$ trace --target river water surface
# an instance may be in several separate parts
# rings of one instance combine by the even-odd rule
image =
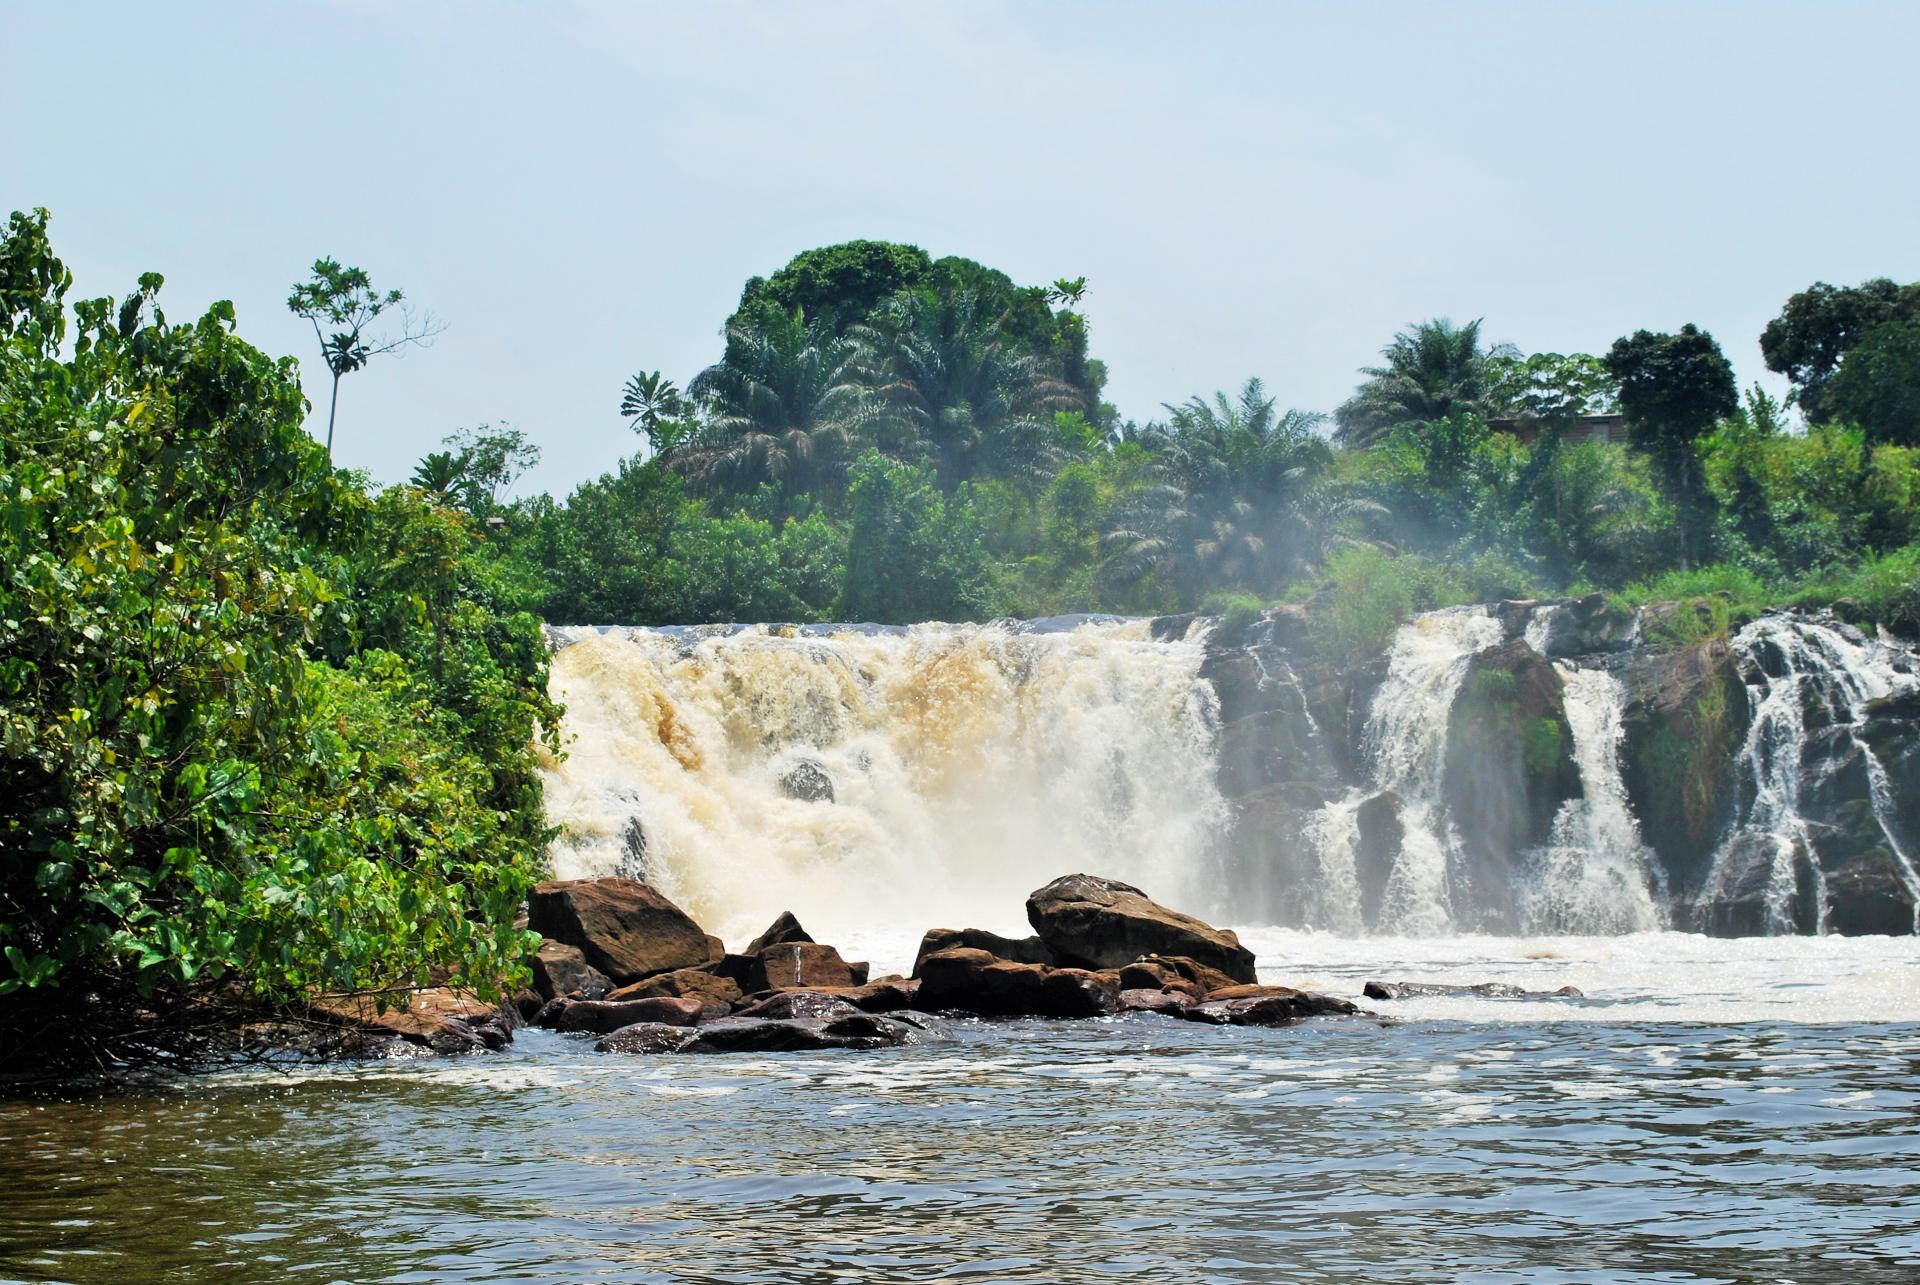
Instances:
[[[0,1100],[0,1278],[35,1281],[659,1282],[1006,1281],[1912,1281],[1920,1278],[1920,943],[1882,939],[1719,941],[1669,934],[1612,939],[1369,941],[1253,931],[1264,977],[1355,995],[1369,976],[1581,986],[1585,1001],[1420,1000],[1370,1005],[1395,1021],[1327,1021],[1274,1030],[1214,1028],[1147,1017],[1085,1023],[960,1023],[955,1044],[880,1053],[643,1060],[616,1058],[543,1032],[525,1032],[506,1055],[235,1074],[84,1097]],[[901,942],[862,943],[883,964]]]

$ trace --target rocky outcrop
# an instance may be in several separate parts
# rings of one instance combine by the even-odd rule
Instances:
[[[1696,644],[1636,648],[1616,671],[1626,690],[1622,755],[1623,780],[1645,841],[1654,848],[1672,884],[1676,902],[1689,902],[1704,882],[1715,850],[1732,816],[1735,800],[1735,758],[1748,726],[1749,702],[1731,651],[1722,638]]]
[[[684,969],[656,975],[610,992],[600,998],[621,1001],[660,997],[688,998],[700,1001],[708,1012],[722,1015],[744,1002],[744,993],[734,980],[700,969]]]
[[[704,1006],[696,999],[668,997],[654,997],[622,1001],[559,1000],[543,1009],[536,1022],[562,1033],[585,1032],[607,1034],[623,1027],[641,1023],[676,1026],[694,1026],[704,1016]]]
[[[1209,994],[1203,1002],[1183,1009],[1179,1015],[1189,1020],[1245,1026],[1285,1026],[1313,1017],[1352,1016],[1361,1012],[1356,1005],[1344,999],[1282,987],[1252,985],[1228,988]]]
[[[778,989],[860,986],[867,981],[867,964],[846,962],[834,947],[808,941],[796,941],[766,947],[755,953],[743,988],[748,994]]]
[[[1231,931],[1214,928],[1200,920],[1163,907],[1131,885],[1082,873],[1059,878],[1028,896],[1027,915],[1037,934],[1060,963],[1090,969],[1119,968],[1147,954],[1188,957],[1244,983],[1256,980],[1254,958]]]
[[[863,1012],[829,1019],[787,1020],[731,1020],[699,1028],[693,1038],[672,1051],[689,1054],[810,1052],[834,1050],[870,1050],[944,1041],[948,1036],[939,1025],[899,1016],[887,1017]]]
[[[780,782],[783,793],[790,799],[807,802],[834,803],[836,795],[832,777],[823,765],[813,760],[801,760],[788,769],[782,776]]]
[[[1449,874],[1467,886],[1455,902],[1480,907],[1483,928],[1500,930],[1514,927],[1514,896],[1525,853],[1546,841],[1561,803],[1582,793],[1558,672],[1525,641],[1516,639],[1480,651],[1471,658],[1449,718],[1443,790],[1450,820],[1460,834],[1463,859]]]
[[[706,966],[721,957],[713,940],[685,912],[652,887],[629,879],[611,877],[540,884],[529,894],[529,927],[549,938],[580,949],[586,961],[617,984],[631,983],[659,973]]]

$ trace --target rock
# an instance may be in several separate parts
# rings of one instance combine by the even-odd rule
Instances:
[[[574,995],[587,999],[602,999],[613,987],[610,979],[587,962],[584,953],[577,947],[547,938],[529,962],[533,977],[534,988],[543,1000],[550,1000],[559,996]]]
[[[929,1011],[959,1010],[986,1016],[1020,1016],[1074,1018],[1105,1016],[1118,1011],[1118,983],[1112,978],[1087,970],[1002,961],[982,950],[958,948],[928,956],[922,963],[922,978],[914,1002],[916,1008]]]
[[[1194,987],[1202,994],[1242,983],[1238,978],[1184,956],[1145,955],[1135,962],[1168,970]]]
[[[809,988],[807,993],[839,998],[865,1012],[898,1012],[912,1007],[920,985],[919,980],[903,978],[896,975],[882,978],[858,986],[830,988]],[[774,992],[779,994],[800,992]]]
[[[984,950],[1000,959],[1021,963],[1052,965],[1056,963],[1052,953],[1038,936],[1016,939],[979,929],[955,929],[935,928],[927,931],[920,944],[911,975],[918,978],[922,961],[930,955],[957,948]]]
[[[1560,804],[1582,793],[1563,696],[1564,682],[1553,666],[1518,638],[1481,651],[1471,658],[1448,719],[1443,786],[1448,815],[1460,834],[1463,859],[1448,870],[1456,884],[1454,904],[1479,908],[1480,919],[1471,926],[1485,931],[1511,930],[1514,925],[1513,893],[1529,854],[1547,841]]]
[[[734,982],[744,988],[752,976],[755,960],[751,955],[727,952],[704,970],[714,975]]]
[[[744,993],[735,981],[700,969],[683,969],[654,976],[609,993],[603,997],[614,1002],[657,997],[691,998],[702,1002],[707,1014],[706,1020],[725,1015],[734,1007],[744,1002]]]
[[[1192,997],[1168,991],[1155,989],[1122,989],[1118,995],[1118,1008],[1121,1013],[1136,1013],[1145,1012],[1178,1015],[1196,1002]]]
[[[529,988],[523,988],[515,993],[508,1002],[519,1016],[523,1025],[542,1008],[546,1001],[539,993]]]
[[[1156,960],[1147,959],[1134,962],[1119,970],[1116,981],[1123,993],[1130,991],[1146,990],[1184,996],[1189,1002],[1197,1002],[1205,996],[1206,987],[1183,975],[1167,964]],[[1225,985],[1224,975],[1219,975]]]
[[[743,953],[753,957],[769,946],[796,943],[812,943],[815,939],[810,936],[791,911],[783,911],[769,927],[749,944]]]
[[[1187,1019],[1209,1023],[1254,1026],[1288,1025],[1310,1017],[1355,1015],[1361,1012],[1351,1001],[1285,987],[1249,985],[1229,988],[1209,995],[1205,1002],[1180,1010],[1178,1015]]]
[[[629,879],[611,877],[539,884],[529,896],[529,923],[534,931],[581,950],[587,962],[619,985],[676,969],[704,967],[720,958],[707,934],[676,905],[652,888]]]
[[[1732,819],[1736,793],[1736,758],[1749,723],[1749,701],[1732,654],[1722,638],[1695,645],[1635,648],[1616,672],[1626,689],[1621,757],[1624,782],[1645,842],[1654,848],[1670,880],[1676,904],[1689,903],[1703,886],[1721,837]]]
[[[698,999],[665,996],[625,1001],[560,1001],[557,1011],[543,1015],[553,1028],[562,1033],[588,1032],[606,1034],[627,1026],[638,1024],[692,1026],[700,1022],[704,1007]]]
[[[469,992],[441,987],[408,992],[369,994],[319,1000],[310,1006],[315,1016],[339,1025],[356,1028],[375,1038],[399,1040],[443,1054],[502,1049],[512,1040],[512,1032],[521,1024],[518,1011],[505,1005],[483,1002]]]
[[[781,788],[788,798],[800,801],[835,803],[835,790],[832,778],[824,766],[814,760],[801,760],[786,771],[780,779]]]
[[[781,989],[858,986],[866,981],[865,965],[856,966],[844,961],[833,946],[810,942],[792,942],[766,948],[752,956],[754,961],[744,988],[750,993]]]
[[[1365,997],[1377,1000],[1391,1000],[1422,997],[1464,997],[1541,999],[1552,998],[1583,998],[1583,993],[1575,987],[1565,986],[1552,991],[1529,991],[1517,986],[1503,983],[1451,984],[1381,981],[1367,981],[1363,989]]]
[[[675,1051],[691,1054],[797,1052],[843,1049],[866,1050],[930,1042],[944,1037],[940,1029],[867,1013],[857,1013],[828,1020],[730,1020],[701,1028],[695,1038]]]
[[[654,1023],[638,1023],[615,1030],[595,1045],[596,1050],[602,1052],[633,1054],[677,1053],[696,1036],[694,1028]]]
[[[636,815],[629,818],[622,830],[621,843],[621,856],[614,872],[622,877],[644,882],[648,873],[646,857],[648,843],[646,834],[640,817]]]
[[[1029,896],[1026,913],[1037,934],[1061,963],[1095,969],[1122,967],[1145,954],[1187,957],[1245,983],[1256,980],[1253,956],[1231,931],[1216,929],[1202,921],[1158,905],[1137,888],[1120,882],[1081,873],[1058,878]]]
[[[1378,927],[1391,876],[1404,842],[1405,828],[1400,815],[1401,802],[1397,793],[1389,790],[1374,794],[1360,803],[1355,812],[1355,875],[1358,883],[1363,921],[1367,927]]]
[[[862,1011],[858,1006],[840,995],[811,990],[779,991],[739,1011],[735,1016],[745,1019],[750,1018],[785,1020],[798,1019],[832,1019]]]

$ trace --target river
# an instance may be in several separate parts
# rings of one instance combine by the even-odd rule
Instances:
[[[1609,938],[1358,939],[1253,929],[1262,975],[1355,996],[1374,977],[1580,986],[1584,1000],[1429,999],[1368,1004],[1389,1020],[1324,1020],[1286,1029],[1214,1028],[1150,1016],[1077,1023],[958,1023],[956,1044],[870,1053],[630,1060],[533,1030],[500,1056],[226,1073],[90,1095],[0,1100],[0,1278],[34,1281],[660,1282],[991,1281],[1911,1281],[1920,1276],[1920,944],[1913,939],[1789,937],[1727,941],[1668,933]],[[896,963],[904,938],[854,942],[881,965]]]

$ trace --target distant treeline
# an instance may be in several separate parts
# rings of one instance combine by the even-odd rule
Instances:
[[[1327,581],[1392,579],[1410,603],[1596,589],[1651,594],[1668,575],[1764,597],[1878,594],[1873,609],[1912,621],[1915,603],[1889,585],[1913,579],[1920,430],[1920,285],[1815,286],[1791,298],[1761,339],[1768,366],[1788,376],[1807,428],[1757,386],[1741,394],[1716,340],[1692,326],[1625,336],[1603,355],[1529,352],[1484,341],[1481,322],[1420,321],[1394,337],[1332,416],[1288,408],[1255,378],[1233,392],[1192,396],[1146,424],[1123,419],[1100,397],[1107,370],[1090,356],[1084,279],[1026,288],[968,259],[933,259],[913,246],[861,241],[809,251],[745,287],[717,361],[681,385],[657,370],[634,375],[620,403],[647,449],[565,498],[494,502],[499,457],[533,450],[522,435],[487,430],[423,462],[415,482],[496,525],[496,545],[545,618],[571,622],[674,623],[758,619],[911,621],[1088,611],[1155,613],[1304,596]],[[1624,434],[1603,432],[1607,415],[1624,415]]]

